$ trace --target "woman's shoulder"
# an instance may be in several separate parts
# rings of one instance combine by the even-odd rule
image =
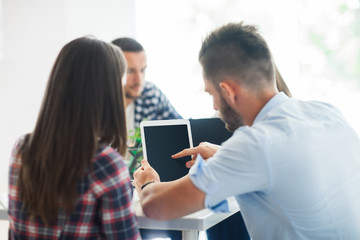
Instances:
[[[123,159],[119,152],[110,146],[105,144],[101,144],[96,151],[94,161],[102,159],[105,159],[111,161],[120,161]]]
[[[21,154],[21,149],[22,149],[24,144],[27,142],[30,135],[31,134],[24,134],[17,139],[14,144],[11,152],[11,156],[10,161],[11,163],[20,164]]]
[[[98,194],[100,194],[114,188],[120,186],[123,182],[130,181],[128,170],[124,161],[121,155],[114,149],[112,147],[103,145],[99,147],[97,153],[96,151],[95,157],[93,161],[93,167],[90,175],[93,182],[94,186],[93,186]]]
[[[102,145],[97,149],[93,162],[93,170],[96,171],[101,171],[105,173],[112,174],[116,171],[121,171],[125,168],[127,169],[124,161],[122,155],[121,157],[120,153],[110,146],[106,145]]]

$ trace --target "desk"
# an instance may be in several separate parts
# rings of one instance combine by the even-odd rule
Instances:
[[[168,230],[181,230],[183,233],[183,240],[194,240],[198,239],[198,231],[204,231],[234,214],[239,211],[239,208],[235,198],[229,198],[228,200],[230,213],[215,213],[207,209],[204,209],[189,215],[177,219],[166,221],[159,221],[150,219],[145,216],[142,210],[136,191],[134,191],[134,194],[132,206],[136,214],[138,220],[138,224],[139,228],[149,229]],[[8,220],[7,209],[0,205],[0,220]]]
[[[2,193],[4,194],[0,194],[0,220],[8,220],[7,208],[8,202],[8,194],[6,193]]]
[[[0,208],[0,220],[8,220],[8,215],[7,210],[1,207]]]
[[[183,233],[183,240],[194,240],[198,239],[198,231],[204,231],[234,214],[239,211],[239,207],[234,197],[228,199],[230,213],[214,213],[208,209],[204,209],[186,216],[177,219],[166,221],[159,221],[150,219],[145,216],[140,205],[139,200],[135,191],[134,193],[133,204],[136,214],[138,220],[139,228],[149,229],[170,230],[181,230]]]

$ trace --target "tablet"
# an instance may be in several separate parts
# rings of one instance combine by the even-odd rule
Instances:
[[[150,164],[158,173],[161,181],[171,181],[182,177],[188,173],[189,169],[185,166],[186,162],[191,160],[191,156],[187,156],[179,159],[172,159],[170,156],[185,149],[193,147],[190,123],[188,119],[177,119],[175,120],[161,120],[145,121],[141,122],[140,126],[142,141],[144,159],[147,159]]]

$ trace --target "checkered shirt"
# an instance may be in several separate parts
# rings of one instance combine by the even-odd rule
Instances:
[[[67,239],[88,240],[92,239],[96,240],[101,239],[125,239],[127,240],[140,239],[136,216],[131,206],[132,198],[132,188],[128,171],[121,156],[113,148],[106,146],[100,147],[95,155],[93,162],[93,170],[86,173],[78,184],[78,193],[79,197],[75,209],[70,215],[66,215],[63,209],[60,210],[55,224],[50,227],[45,226],[42,220],[38,217],[31,219],[27,213],[23,209],[23,205],[18,197],[17,186],[17,182],[21,161],[18,152],[21,141],[21,139],[15,146],[12,152],[10,165],[9,180],[9,207],[8,211],[9,217],[9,239]]]
[[[139,126],[141,121],[145,119],[150,120],[157,120],[178,119],[182,119],[181,115],[175,110],[168,99],[162,91],[154,84],[150,82],[146,82],[144,88],[143,92],[139,98],[135,99],[135,127]]]

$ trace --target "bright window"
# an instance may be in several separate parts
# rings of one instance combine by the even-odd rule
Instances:
[[[342,0],[328,1],[324,0],[310,1],[283,0],[267,1],[255,0],[251,1],[189,0],[136,0],[136,32],[137,38],[144,46],[148,54],[148,65],[147,80],[154,82],[164,91],[178,111],[186,118],[206,117],[214,114],[211,98],[204,93],[200,66],[197,57],[201,42],[208,32],[226,23],[244,21],[249,24],[256,24],[269,44],[278,67],[295,98],[307,100],[311,99],[327,101],[338,107],[356,130],[360,133],[360,115],[354,106],[360,102],[360,9],[358,0]]]

